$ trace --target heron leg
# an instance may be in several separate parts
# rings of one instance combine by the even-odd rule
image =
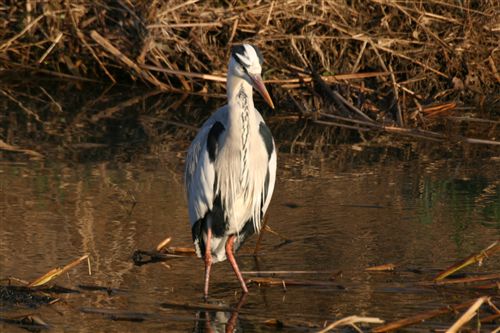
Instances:
[[[234,256],[233,251],[233,246],[236,235],[230,235],[228,239],[225,246],[226,252],[227,257],[239,281],[241,285],[241,287],[244,293],[248,293],[248,290],[239,268]]]
[[[212,235],[212,231],[211,227],[208,227],[207,234],[207,239],[205,243],[205,253],[204,257],[205,265],[205,269],[204,290],[204,297],[207,298],[208,296],[210,272],[212,264],[211,248],[210,244]]]

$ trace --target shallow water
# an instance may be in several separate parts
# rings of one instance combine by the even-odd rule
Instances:
[[[438,271],[500,239],[500,161],[497,157],[480,160],[432,160],[424,154],[413,153],[408,156],[393,156],[384,149],[374,153],[342,152],[342,159],[334,154],[327,158],[280,155],[277,186],[269,212],[269,226],[292,241],[286,245],[276,236],[265,233],[259,257],[251,256],[255,245],[255,236],[244,245],[237,257],[242,271],[323,271],[315,274],[278,275],[292,279],[333,281],[332,286],[250,286],[250,293],[243,302],[234,326],[240,331],[274,331],[276,327],[263,325],[269,319],[294,320],[318,325],[350,315],[364,315],[393,320],[451,303],[458,303],[479,295],[465,289],[443,290],[418,286],[414,282],[432,278]],[[108,332],[159,331],[177,332],[223,330],[232,313],[161,307],[162,302],[200,303],[202,299],[204,265],[201,260],[189,257],[140,266],[135,266],[131,258],[135,249],[151,249],[166,236],[173,236],[173,246],[192,246],[182,182],[182,153],[165,153],[160,156],[147,155],[130,163],[110,162],[78,164],[38,162],[0,164],[1,193],[0,258],[0,277],[14,276],[30,281],[52,268],[62,266],[85,253],[90,254],[92,276],[83,264],[56,280],[59,285],[78,289],[77,285],[96,285],[119,289],[110,294],[102,291],[86,291],[81,294],[60,295],[62,302],[35,310],[55,331],[78,332],[104,331]],[[210,293],[210,303],[235,306],[240,299],[240,290],[228,262],[214,265]],[[101,313],[95,313],[94,309],[110,309],[144,313],[142,322],[115,319]],[[497,256],[487,259],[481,268],[474,267],[466,270],[477,273],[499,272],[500,262]],[[366,272],[365,268],[386,263],[396,264],[396,272]],[[17,332],[22,329],[0,322],[1,331]],[[424,327],[444,328],[439,319],[426,322]],[[3,306],[1,312],[13,309]],[[255,277],[247,272],[246,278]]]

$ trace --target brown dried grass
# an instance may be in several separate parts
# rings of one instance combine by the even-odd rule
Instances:
[[[0,9],[0,69],[36,73],[83,80],[122,82],[140,80],[164,91],[222,94],[225,88],[223,84],[230,45],[245,42],[256,44],[261,48],[266,58],[265,73],[279,107],[316,123],[316,128],[307,128],[304,141],[328,141],[331,134],[325,123],[327,118],[310,114],[314,110],[377,122],[377,131],[381,126],[416,127],[422,129],[443,125],[444,118],[460,122],[469,121],[459,107],[464,105],[485,106],[488,111],[482,114],[473,113],[470,117],[497,118],[500,86],[499,59],[500,9],[492,0],[454,2],[438,0],[425,1],[324,1],[312,3],[301,0],[260,2],[178,1],[139,1],[127,0],[105,1],[43,1],[27,0],[23,1],[7,1]],[[366,131],[361,125],[343,120],[329,125]],[[344,97],[348,112],[344,112],[335,97],[332,101],[324,89]],[[480,132],[489,133],[498,125],[496,121]],[[484,139],[499,139],[494,132]],[[456,141],[467,141],[460,137]]]
[[[122,53],[139,66],[146,65],[189,72],[223,74],[228,56],[228,45],[245,41],[257,44],[264,51],[268,64],[268,77],[287,78],[298,75],[292,68],[308,69],[311,65],[323,73],[354,73],[368,70],[387,71],[391,66],[405,88],[426,97],[430,91],[442,92],[449,88],[455,77],[466,87],[477,92],[492,93],[500,80],[498,69],[498,41],[500,13],[493,1],[478,1],[449,2],[435,0],[424,2],[405,1],[397,2],[374,0],[370,2],[328,1],[313,4],[303,1],[281,1],[222,4],[217,1],[87,1],[27,1],[7,1],[0,12],[3,22],[0,32],[0,54],[3,68],[34,67],[89,78],[113,77],[127,73],[134,78],[139,74],[125,64],[118,61],[92,37],[93,30],[101,35]],[[153,73],[164,83],[172,87],[195,90],[203,87],[203,80],[187,80],[181,75]],[[411,81],[402,83],[401,77]]]

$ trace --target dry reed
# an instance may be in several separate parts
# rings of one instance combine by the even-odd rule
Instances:
[[[129,82],[139,80],[162,91],[203,94],[224,93],[224,74],[230,45],[245,42],[253,43],[262,49],[266,59],[265,74],[280,108],[302,120],[308,118],[311,129],[299,133],[293,143],[328,140],[330,126],[356,130],[362,138],[365,132],[382,132],[432,140],[498,145],[497,125],[500,79],[498,71],[498,40],[500,11],[492,0],[452,2],[433,0],[425,2],[372,0],[368,2],[328,1],[313,3],[300,0],[260,2],[174,1],[55,1],[37,2],[28,0],[23,2],[9,1],[0,9],[0,70],[35,73],[85,81]],[[481,138],[471,138],[449,131],[445,133],[423,133],[425,129],[442,127],[458,121],[460,125],[473,123]],[[0,91],[29,119],[40,120],[38,113],[23,106],[12,92],[0,87]],[[465,113],[462,104],[489,107],[485,112]],[[331,115],[347,118],[331,121]],[[318,139],[319,132],[327,137]],[[487,121],[475,122],[476,117]],[[98,114],[93,121],[102,119]]]

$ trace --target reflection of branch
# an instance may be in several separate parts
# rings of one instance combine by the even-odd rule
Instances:
[[[190,310],[197,310],[216,311],[231,312],[236,311],[235,308],[225,305],[205,303],[176,302],[176,301],[169,300],[160,304],[160,307],[165,308],[180,308]]]
[[[36,121],[40,123],[42,122],[37,114],[23,105],[23,103],[22,103],[6,91],[4,89],[0,89],[0,93],[1,93],[4,95],[19,106],[28,116],[32,116]]]
[[[97,114],[91,117],[91,123],[95,123],[101,120],[101,119],[112,118],[115,113],[138,103],[143,102],[148,98],[157,95],[163,91],[160,90],[154,90],[144,95],[135,96],[125,101],[111,107],[105,109],[101,111]]]
[[[6,143],[1,139],[0,140],[0,150],[4,150],[7,151],[24,153],[33,157],[40,158],[44,158],[44,155],[41,154],[33,150],[28,149],[20,148],[16,146],[10,145]]]
[[[268,232],[280,238],[283,242],[287,244],[291,242],[292,241],[274,230],[267,224],[268,222],[268,215],[266,215],[264,219],[264,223],[259,234],[259,236],[256,243],[253,254],[255,256],[257,256],[260,248],[260,243],[262,242],[263,236],[265,232]]]
[[[367,131],[369,126],[373,130],[378,130],[392,134],[398,134],[398,135],[415,137],[428,140],[441,142],[447,140],[474,144],[500,145],[500,141],[473,138],[458,136],[450,138],[443,134],[436,132],[425,130],[392,126],[386,126],[381,124],[362,121],[320,112],[319,115],[329,118],[337,119],[348,122],[365,126],[365,127],[354,126],[342,124],[335,122],[320,120],[313,122],[320,124],[333,126],[344,127]]]
[[[263,238],[264,233],[266,229],[269,217],[269,215],[265,215],[264,220],[263,226],[262,226],[258,236],[253,255],[254,253],[255,257],[258,253],[260,248],[260,244]]]

